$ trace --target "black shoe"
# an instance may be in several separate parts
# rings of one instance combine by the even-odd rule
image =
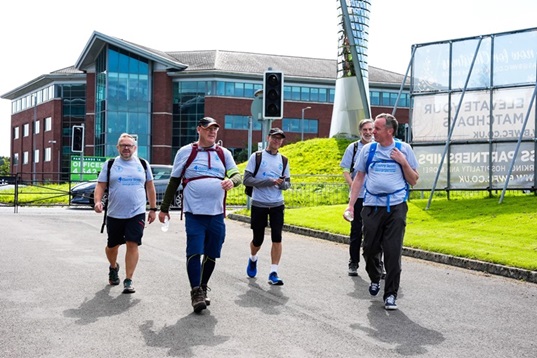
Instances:
[[[191,291],[191,299],[194,312],[199,313],[204,309],[208,308],[207,307],[205,300],[204,292],[202,288],[198,286],[199,287],[194,287]]]
[[[118,263],[116,263],[116,268],[109,267],[109,284],[112,285],[118,285],[120,284],[119,273],[119,268],[120,268]]]
[[[359,266],[359,264],[354,262],[349,262],[348,269],[348,275],[351,276],[358,276],[357,270]]]

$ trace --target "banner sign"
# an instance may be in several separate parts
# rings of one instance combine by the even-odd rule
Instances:
[[[72,181],[87,181],[97,179],[98,175],[101,170],[104,163],[109,157],[100,157],[86,156],[82,157],[77,155],[71,156],[70,168]]]
[[[452,145],[450,149],[449,158],[445,158],[440,173],[435,190],[442,190],[448,187],[447,167],[449,162],[450,183],[449,188],[453,190],[462,189],[503,189],[508,176],[515,150],[516,143],[496,143],[491,146],[493,151],[489,152],[489,144],[476,144]],[[508,189],[530,189],[534,186],[535,164],[535,156],[534,143],[524,141],[521,145],[509,178]],[[431,190],[441,162],[445,146],[417,146],[413,148],[419,163],[419,170],[420,177],[417,185],[412,188],[419,190]]]
[[[455,114],[458,108],[458,115],[456,119],[451,141],[482,141],[490,139],[505,139],[518,140],[526,117],[534,87],[496,90],[492,92],[492,102],[490,102],[491,93],[487,91],[466,92],[459,109],[460,94],[452,95],[452,99],[449,104],[447,94],[442,94],[414,97],[412,132],[413,136],[413,142],[446,142]],[[535,105],[530,110],[529,118],[523,132],[523,139],[531,139],[535,137]],[[451,121],[449,114],[451,109]]]

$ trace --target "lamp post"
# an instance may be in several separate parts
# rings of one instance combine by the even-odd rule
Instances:
[[[312,109],[309,106],[304,108],[300,111],[302,111],[301,122],[301,141],[304,141],[304,114],[305,110]]]

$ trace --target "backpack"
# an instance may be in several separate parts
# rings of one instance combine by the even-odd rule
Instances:
[[[254,178],[258,172],[259,169],[261,164],[262,155],[262,151],[258,151],[257,153],[256,151],[256,157],[255,168],[253,174],[252,172]],[[283,155],[281,155],[282,159],[282,163],[283,167],[282,171],[282,175],[283,177],[288,162],[288,158]],[[245,194],[250,197],[252,196],[253,191],[253,187],[251,186],[246,186],[245,184]]]
[[[187,169],[192,163],[196,157],[199,151],[198,143],[192,143],[192,150],[189,156],[186,161],[180,176],[180,180],[182,184],[182,188],[180,189],[181,201],[181,209],[180,207],[181,215],[181,221],[183,217],[183,207],[182,203],[183,197],[183,191],[188,182],[195,180],[206,178],[214,178],[214,176],[209,176],[205,175],[197,177],[189,178],[184,178],[185,173]],[[218,145],[216,145],[215,148],[206,149],[205,151],[215,151],[220,159],[224,166],[224,170],[226,170],[225,154],[222,148]],[[227,191],[225,191],[224,198],[224,217],[225,215],[225,206],[227,194]]]
[[[108,202],[108,190],[110,178],[110,171],[113,164],[116,158],[112,158],[108,160],[107,165],[107,179],[106,183],[107,183],[105,191],[106,195],[102,200],[104,208],[103,222],[101,227],[101,231],[99,232],[103,233],[105,225],[106,225],[107,212]],[[144,169],[144,172],[146,172],[148,168],[146,160],[139,158],[140,161]]]
[[[406,191],[405,201],[408,199],[409,186],[405,178],[405,187],[394,191],[390,193],[384,193],[376,194],[368,191],[366,184],[367,184],[367,178],[364,184],[365,192],[364,197],[369,194],[378,197],[387,197],[387,212],[390,212],[390,196],[404,190]],[[368,157],[366,163],[366,174],[368,173],[370,166],[374,166],[377,163],[396,163],[394,160],[383,160],[373,161],[374,156],[377,148],[378,142],[373,142],[369,149]],[[395,148],[401,151],[402,146],[402,142],[398,140],[395,140]],[[401,168],[402,171],[401,164],[397,163]],[[403,180],[404,178],[404,171],[403,173]]]

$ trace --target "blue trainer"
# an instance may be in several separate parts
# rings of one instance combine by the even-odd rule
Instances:
[[[388,310],[397,310],[398,308],[396,304],[396,299],[394,295],[389,295],[385,300],[385,309]]]
[[[380,283],[376,283],[372,282],[369,287],[369,293],[373,296],[377,296],[380,290]]]
[[[248,261],[247,271],[247,275],[251,278],[253,278],[256,276],[257,272],[257,259],[256,261],[252,261],[250,258]]]
[[[268,279],[268,283],[272,285],[281,285],[285,284],[283,282],[278,276],[277,272],[271,272]]]

